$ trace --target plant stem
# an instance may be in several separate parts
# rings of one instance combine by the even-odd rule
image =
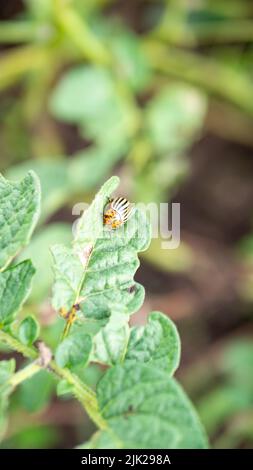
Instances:
[[[41,370],[41,368],[35,361],[27,366],[20,370],[14,374],[9,378],[8,383],[10,385],[14,388],[27,379],[33,376],[33,375]]]
[[[197,45],[214,44],[222,44],[231,42],[235,43],[248,42],[253,42],[253,24],[252,20],[244,19],[240,20],[234,19],[221,23],[218,20],[216,23],[206,24],[198,23],[190,26],[183,22],[181,17],[179,18],[175,18],[170,15],[167,21],[166,17],[161,25],[156,29],[155,29],[151,35],[153,38],[168,42],[170,44],[180,46],[193,47]]]
[[[253,24],[252,20],[245,19],[239,20],[236,19],[227,21],[221,24],[218,22],[212,25],[205,24],[205,25],[200,24],[196,25],[194,29],[194,33],[197,39],[197,42],[202,44],[206,43],[210,43],[235,42],[253,42]]]
[[[46,40],[52,35],[52,31],[49,24],[48,26],[47,24],[38,26],[39,25],[35,23],[30,21],[2,21],[0,24],[0,43],[6,43],[10,44],[30,42],[36,40]]]
[[[96,394],[85,384],[81,381],[77,375],[73,373],[68,369],[59,367],[56,363],[52,360],[49,365],[52,370],[61,378],[66,380],[69,384],[73,386],[73,392],[74,396],[78,399],[83,406],[90,417],[100,429],[106,429],[107,425],[106,423],[100,414],[97,401]]]
[[[48,51],[42,47],[36,46],[22,46],[24,47],[19,47],[3,55],[0,60],[0,91],[16,82],[20,77],[31,70],[35,70],[39,68],[44,65],[47,60],[48,55]]]
[[[39,356],[38,352],[34,347],[30,347],[25,345],[22,343],[16,338],[15,338],[8,333],[4,332],[5,331],[0,330],[0,342],[1,342],[7,345],[12,349],[22,354],[26,357],[33,359],[37,359]]]
[[[72,42],[85,58],[94,63],[105,65],[110,64],[110,57],[106,48],[104,45],[91,30],[83,17],[80,17],[78,13],[66,2],[59,0],[54,0],[55,20],[58,27]]]
[[[58,378],[66,380],[73,388],[73,394],[80,402],[90,417],[100,429],[106,429],[107,425],[99,412],[97,400],[95,392],[80,380],[78,376],[74,374],[68,369],[59,367],[54,360],[51,360],[48,365],[48,370],[55,373]],[[24,345],[17,339],[11,336],[10,334],[0,330],[0,342],[1,342],[7,345],[11,348],[21,353],[26,357],[33,359],[39,359],[39,353],[35,348]],[[43,368],[43,366],[37,361],[16,373],[10,380],[10,384],[14,387]]]

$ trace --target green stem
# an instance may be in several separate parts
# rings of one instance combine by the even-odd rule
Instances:
[[[91,30],[83,17],[80,17],[78,13],[66,2],[62,0],[54,0],[55,20],[58,27],[72,42],[85,58],[97,64],[108,65],[110,62],[110,56],[105,46],[104,45]]]
[[[154,69],[163,74],[197,85],[213,95],[223,99],[235,105],[240,109],[252,116],[253,116],[253,89],[251,81],[246,76],[236,72],[235,70],[214,60],[205,58],[193,53],[184,51],[158,43],[157,41],[147,40],[144,43],[144,49]]]
[[[183,22],[181,17],[175,18],[170,15],[167,21],[165,18],[161,25],[156,29],[155,29],[151,35],[153,38],[168,42],[170,44],[180,46],[193,47],[197,45],[214,44],[221,44],[229,42],[237,43],[253,41],[253,21],[246,19],[239,20],[235,19],[228,20],[222,23],[218,22],[209,24],[198,23],[190,26]]]
[[[240,20],[234,19],[221,23],[217,22],[211,25],[207,24],[197,24],[193,29],[193,34],[197,37],[197,42],[202,44],[211,42],[213,44],[214,42],[217,43],[229,41],[236,42],[244,42],[253,41],[253,20],[244,19]]]
[[[0,90],[2,90],[16,82],[21,76],[30,71],[38,69],[46,63],[48,55],[48,51],[42,47],[34,46],[23,46],[10,51],[10,52],[4,54],[0,59]]]
[[[66,380],[69,384],[73,386],[73,392],[74,396],[78,399],[83,406],[90,417],[100,429],[106,429],[107,425],[106,423],[100,414],[97,401],[96,394],[85,384],[80,380],[78,376],[73,373],[68,369],[61,368],[52,360],[48,366],[61,378]]]
[[[41,24],[39,25],[33,22],[29,21],[4,21],[0,23],[0,43],[6,43],[10,44],[30,42],[36,40],[47,40],[52,36],[52,31],[50,25],[44,24],[46,25]]]
[[[8,381],[9,386],[10,385],[14,388],[24,381],[33,376],[33,375],[41,370],[41,367],[35,362],[33,362],[19,371],[12,375]]]
[[[16,338],[15,338],[8,333],[4,332],[5,331],[0,330],[0,341],[8,346],[12,349],[22,354],[26,357],[33,359],[38,359],[39,355],[37,351],[34,347],[30,347],[23,344]]]
[[[48,369],[53,372],[61,379],[65,379],[73,388],[73,394],[80,402],[90,417],[100,429],[106,429],[107,425],[99,412],[97,400],[95,392],[80,380],[79,377],[74,374],[69,370],[58,366],[54,360],[51,360],[48,365]],[[22,344],[18,339],[14,338],[9,334],[1,330],[0,331],[0,342],[1,342],[7,345],[12,349],[21,353],[26,357],[33,359],[39,359],[39,353],[34,347],[30,347]],[[39,361],[37,361],[13,375],[11,385],[15,386],[43,368]]]

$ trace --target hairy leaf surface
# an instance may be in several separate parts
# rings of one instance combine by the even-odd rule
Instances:
[[[40,199],[40,188],[39,181],[34,172],[30,171],[20,182],[12,182],[7,180],[0,174],[0,270],[3,270],[11,260],[28,242],[39,217]]]
[[[32,278],[34,274],[35,270],[30,260],[26,260],[16,265],[11,267],[0,273],[0,296],[1,300],[0,315],[0,324],[3,326],[12,322],[18,310],[19,310],[26,299],[30,291]]]
[[[132,327],[126,355],[126,360],[131,360],[137,362],[151,363],[159,368],[165,368],[172,376],[178,366],[180,358],[180,339],[175,325],[169,318],[160,312],[152,312],[149,316],[147,325],[135,327]]]
[[[115,366],[108,370],[99,383],[97,389],[99,405],[102,415],[107,421],[109,428],[121,448],[204,448],[208,445],[203,430],[193,407],[181,388],[175,380],[171,378],[167,372],[156,367],[144,364],[127,364]]]
[[[144,297],[144,288],[134,281],[133,277],[139,265],[137,253],[143,250],[148,246],[150,239],[150,227],[144,215],[137,208],[126,225],[114,231],[106,229],[103,225],[103,211],[111,194],[116,188],[119,181],[117,177],[112,177],[103,186],[88,209],[83,214],[78,223],[72,249],[59,245],[53,246],[52,251],[54,259],[55,281],[53,292],[53,305],[55,309],[63,308],[69,310],[72,306],[80,301],[81,313],[84,317],[107,321],[112,313],[119,313],[128,315],[136,311],[142,304]]]

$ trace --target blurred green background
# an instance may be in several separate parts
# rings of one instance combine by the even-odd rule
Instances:
[[[160,240],[154,239],[148,251],[143,254],[137,278],[146,287],[146,300],[141,311],[131,321],[141,324],[151,308],[166,312],[177,324],[182,339],[182,361],[178,376],[196,405],[214,448],[253,448],[253,231],[253,5],[251,0],[114,0],[11,0],[0,5],[0,149],[0,170],[9,178],[20,178],[31,167],[40,176],[42,187],[42,215],[30,246],[21,253],[20,258],[31,257],[37,270],[32,293],[23,312],[36,314],[43,326],[42,336],[49,345],[55,345],[63,325],[50,306],[50,290],[52,279],[50,245],[71,240],[71,225],[77,217],[72,214],[73,203],[90,200],[101,183],[110,175],[117,174],[121,177],[121,193],[135,202],[181,202],[181,245],[175,250],[161,250]],[[91,435],[93,426],[74,400],[56,397],[55,381],[45,370],[21,385],[12,400],[9,425],[1,447],[6,448],[62,448],[76,446]],[[87,383],[95,384],[101,371],[92,365],[84,372]],[[1,355],[8,358],[4,350]]]

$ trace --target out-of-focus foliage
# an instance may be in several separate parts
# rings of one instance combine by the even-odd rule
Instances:
[[[202,398],[198,402],[198,411],[210,437],[213,439],[215,447],[222,448],[229,448],[240,447],[251,448],[253,441],[253,430],[252,426],[253,406],[253,383],[252,374],[253,348],[251,340],[239,339],[233,341],[230,345],[226,347],[213,372],[218,378],[209,392],[203,393]]]
[[[31,413],[40,411],[47,406],[50,399],[52,395],[55,390],[55,381],[53,377],[46,370],[42,370],[32,377],[23,382],[17,392],[17,404],[20,406],[21,410],[25,410]]]
[[[11,169],[7,176],[20,178],[30,167],[36,171],[42,182],[42,222],[68,202],[93,190],[110,172],[119,161],[124,163],[130,193],[135,200],[147,201],[160,201],[171,195],[188,171],[188,161],[185,155],[195,139],[199,137],[205,113],[207,96],[215,96],[240,108],[252,116],[251,102],[253,94],[250,79],[250,49],[244,53],[242,63],[240,51],[223,45],[235,41],[239,44],[251,39],[250,9],[245,1],[228,8],[226,3],[202,1],[196,5],[186,2],[147,2],[140,14],[139,23],[140,35],[117,13],[107,14],[113,1],[90,2],[56,0],[49,2],[29,0],[21,16],[11,21],[1,22],[0,42],[14,44],[14,48],[3,53],[0,64],[1,70],[0,86],[5,90],[19,82],[23,100],[17,100],[10,95],[3,108],[4,118],[2,135],[6,157],[18,161],[33,155],[41,158]],[[80,151],[71,150],[71,159],[67,159],[68,149],[56,125],[47,123],[50,112],[59,120],[77,125],[80,135],[92,145]],[[175,270],[173,255],[164,263],[157,248],[149,252],[150,261]],[[180,265],[184,269],[190,259],[187,253],[179,248]],[[214,43],[216,47],[211,47],[207,54],[201,54],[201,46]],[[18,131],[21,145],[16,150],[16,140],[8,137]]]
[[[16,20],[3,22],[1,26],[0,41],[15,44],[14,49],[5,52],[2,58],[0,87],[5,90],[21,81],[22,100],[18,103],[10,97],[10,103],[6,105],[11,123],[18,120],[24,134],[29,133],[29,139],[22,138],[26,149],[12,152],[9,137],[11,130],[9,126],[3,133],[7,156],[17,154],[17,161],[32,154],[41,158],[23,163],[8,170],[8,177],[18,179],[31,168],[39,175],[42,186],[42,209],[41,222],[51,216],[60,208],[81,195],[85,195],[106,177],[119,161],[123,162],[128,175],[129,189],[133,199],[143,201],[160,201],[169,195],[187,173],[188,163],[185,154],[201,131],[206,108],[206,90],[201,91],[188,85],[183,74],[179,82],[173,82],[173,72],[167,81],[153,64],[153,55],[148,52],[150,38],[155,42],[158,29],[163,29],[167,9],[166,2],[159,2],[156,6],[157,12],[147,32],[139,35],[115,14],[106,15],[106,10],[112,2],[86,2],[89,6],[83,6],[82,2],[55,0],[51,2],[37,2],[32,0],[26,2],[26,9]],[[77,125],[81,138],[92,143],[89,147],[72,151],[71,159],[67,158],[68,150],[56,126],[46,124],[51,112],[58,120]],[[148,4],[140,19],[142,28],[153,15],[154,4]],[[189,257],[183,249],[179,251],[182,269],[188,264]],[[159,250],[150,252],[150,259],[159,264]],[[169,258],[166,266],[173,269],[175,263]],[[68,70],[58,79],[59,73],[68,65]],[[4,126],[10,125],[5,113]],[[36,132],[31,135],[30,130],[35,126]],[[176,5],[167,5],[174,11]]]
[[[53,223],[41,228],[32,239],[30,244],[22,252],[19,257],[21,260],[29,258],[31,259],[36,270],[34,278],[33,288],[29,298],[31,302],[39,303],[50,296],[52,283],[53,280],[52,257],[50,253],[50,246],[62,242],[67,244],[71,238],[71,227],[69,224],[59,223]]]

